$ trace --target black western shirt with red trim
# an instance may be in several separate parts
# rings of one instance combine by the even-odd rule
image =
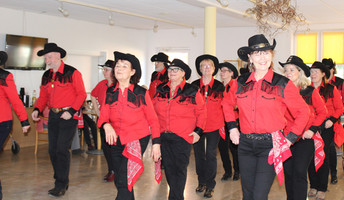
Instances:
[[[191,84],[193,85],[200,89],[200,92],[206,105],[207,111],[207,120],[204,132],[211,132],[219,129],[223,127],[224,127],[224,119],[223,112],[221,104],[223,98],[224,86],[221,82],[213,78],[212,79],[209,84],[205,85],[203,83],[202,78],[197,80],[196,80]]]
[[[296,87],[290,80],[283,76],[273,72],[270,68],[265,76],[257,82],[254,76],[254,73],[247,73],[236,79],[229,91],[228,95],[225,96],[222,103],[226,122],[229,129],[238,128],[235,119],[234,107],[238,105],[240,128],[243,134],[249,134],[254,133],[258,134],[271,133],[279,130],[283,130],[287,124],[285,113],[288,108],[295,119],[289,133],[285,133],[286,137],[290,142],[294,143],[303,132],[309,118],[309,109]]]
[[[9,72],[0,68],[0,103],[1,107],[0,118],[0,122],[11,121],[13,118],[12,114],[11,105],[16,114],[17,114],[22,126],[22,127],[27,126],[29,125],[28,118],[25,108],[22,101],[20,99],[18,95],[15,83],[13,77],[13,75]]]
[[[147,90],[140,86],[132,84],[123,91],[119,88],[118,85],[109,87],[106,93],[105,105],[103,105],[97,125],[100,127],[106,123],[110,123],[114,129],[122,144],[126,144],[132,141],[140,139],[152,133],[153,144],[160,143],[160,128],[158,118],[154,109],[151,99]]]
[[[186,83],[184,78],[181,84],[177,86],[175,90],[175,93],[172,97],[170,86],[170,82],[158,86],[156,95],[153,100],[154,106],[159,119],[160,127],[160,132],[169,131],[167,132],[172,132],[181,137],[189,143],[191,144],[193,141],[193,137],[188,135],[194,132],[200,135],[202,134],[205,127],[207,114],[206,107],[202,97],[198,90],[198,88]]]
[[[47,70],[43,75],[40,90],[40,95],[37,101],[36,109],[38,109],[41,113],[43,110],[47,104],[50,108],[63,108],[70,107],[68,111],[72,116],[79,110],[83,103],[86,97],[86,93],[82,77],[80,72],[73,67],[66,64],[62,61],[60,66],[57,72],[55,72],[51,69]]]

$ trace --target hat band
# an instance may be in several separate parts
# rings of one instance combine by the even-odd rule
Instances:
[[[268,47],[271,45],[268,43],[258,43],[260,44],[256,44],[250,47],[253,49],[257,49],[261,48]]]

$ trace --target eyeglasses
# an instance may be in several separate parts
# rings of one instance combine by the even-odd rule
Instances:
[[[168,72],[174,72],[175,73],[179,71],[179,70],[182,71],[184,70],[178,67],[174,68],[169,67],[168,70]]]
[[[256,57],[263,56],[271,55],[270,54],[271,51],[270,50],[266,50],[264,51],[255,51],[250,54],[254,56]]]

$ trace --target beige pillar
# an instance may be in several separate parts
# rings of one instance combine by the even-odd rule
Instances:
[[[204,37],[204,53],[206,54],[210,54],[216,56],[216,7],[206,7],[205,10],[205,14]]]

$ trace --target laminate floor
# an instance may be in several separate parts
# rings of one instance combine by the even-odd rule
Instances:
[[[0,176],[2,183],[4,200],[44,200],[55,199],[48,196],[47,191],[52,188],[54,183],[52,166],[51,166],[47,150],[48,145],[40,145],[37,157],[33,154],[34,150],[32,147],[22,148],[19,154],[15,155],[9,150],[0,153]],[[107,171],[106,162],[102,155],[91,155],[84,153],[85,154],[71,156],[70,181],[69,189],[61,199],[66,200],[105,200],[114,199],[117,191],[113,183],[103,183],[102,178]],[[136,200],[163,200],[167,199],[168,193],[168,186],[164,176],[160,184],[155,183],[153,172],[154,166],[150,157],[149,147],[144,156],[144,160],[145,170],[137,182],[134,187]],[[238,200],[242,198],[240,181],[233,181],[231,180],[223,182],[220,180],[224,172],[220,158],[218,155],[218,170],[216,180],[217,184],[215,188],[215,192],[212,199],[220,200],[224,199],[229,200]],[[198,184],[195,169],[195,163],[192,151],[188,171],[188,175],[185,192],[185,199],[190,200],[198,200],[205,199],[202,194],[198,194],[194,191]],[[344,200],[344,183],[342,161],[341,156],[338,156],[338,184],[334,185],[329,184],[329,190],[325,199],[334,200]],[[275,200],[286,199],[284,185],[280,186],[276,178],[269,195],[269,200]]]

